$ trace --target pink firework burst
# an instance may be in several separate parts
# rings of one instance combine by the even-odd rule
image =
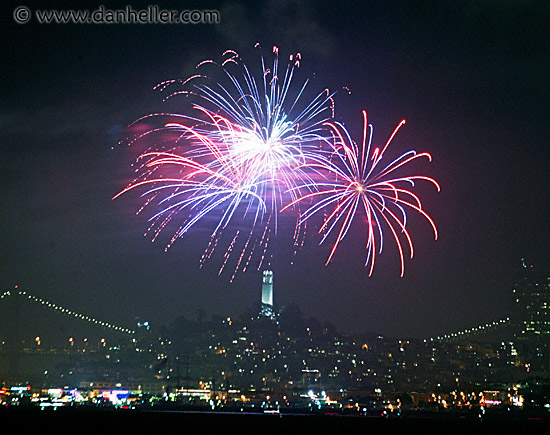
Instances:
[[[382,149],[377,147],[371,150],[372,134],[372,126],[367,123],[367,112],[363,111],[364,124],[362,141],[360,146],[353,140],[345,127],[339,122],[326,122],[334,134],[332,159],[328,162],[316,162],[307,164],[326,174],[326,181],[318,182],[313,186],[308,183],[298,186],[300,190],[308,188],[317,189],[292,201],[283,210],[299,202],[308,200],[313,202],[303,213],[300,220],[304,221],[323,210],[329,210],[319,232],[324,233],[320,245],[332,234],[338,232],[325,265],[331,261],[340,243],[346,235],[353,221],[363,216],[367,225],[366,259],[365,266],[369,266],[369,276],[371,276],[374,268],[376,253],[381,253],[384,245],[384,228],[388,228],[398,248],[401,265],[401,276],[404,276],[404,244],[408,245],[411,259],[414,254],[413,242],[407,227],[407,211],[413,210],[427,219],[433,229],[435,240],[438,236],[436,225],[432,219],[423,209],[420,199],[411,189],[417,181],[427,181],[440,190],[439,184],[432,178],[422,175],[397,176],[397,170],[420,158],[426,158],[431,162],[431,155],[425,152],[419,153],[413,150],[407,151],[388,164],[382,163],[385,153],[399,129],[405,124],[405,120],[401,121],[395,129]]]

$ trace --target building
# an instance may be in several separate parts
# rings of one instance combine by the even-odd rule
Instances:
[[[262,314],[267,315],[273,315],[273,271],[269,270],[263,270],[262,289],[262,295],[261,299],[262,309]]]
[[[550,337],[550,275],[543,274],[532,265],[528,265],[523,262],[522,267],[522,272],[513,289],[514,303],[514,314],[516,326],[516,334],[517,338],[526,338],[530,337],[541,338]]]
[[[514,337],[523,354],[528,355],[542,363],[544,367],[549,366],[550,358],[550,275],[543,273],[534,266],[526,263],[522,258],[522,265],[520,274],[513,288],[513,299],[514,309],[513,313]]]

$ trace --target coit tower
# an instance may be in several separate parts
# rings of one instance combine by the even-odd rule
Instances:
[[[262,297],[261,301],[263,305],[267,305],[271,307],[273,306],[273,272],[270,270],[263,270],[262,293]]]

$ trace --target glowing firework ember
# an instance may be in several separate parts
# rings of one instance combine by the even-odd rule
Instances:
[[[174,217],[184,215],[183,222],[172,238],[169,246],[206,216],[216,216],[218,220],[211,233],[211,240],[201,260],[201,266],[220,242],[220,233],[238,212],[241,224],[246,222],[249,226],[244,246],[238,259],[235,273],[240,266],[244,271],[252,259],[252,251],[258,246],[262,252],[258,269],[264,260],[270,235],[277,232],[279,209],[289,201],[297,199],[301,193],[301,186],[308,190],[315,187],[315,167],[308,164],[314,162],[329,163],[320,148],[328,144],[331,136],[325,124],[332,110],[332,96],[325,90],[311,100],[304,103],[307,80],[296,89],[292,86],[294,74],[301,60],[300,55],[292,56],[285,70],[279,71],[278,50],[273,48],[274,59],[272,67],[267,69],[262,56],[261,80],[256,80],[234,50],[224,53],[223,62],[203,61],[197,67],[200,71],[213,65],[222,71],[225,81],[213,82],[206,75],[198,74],[184,81],[166,81],[155,87],[163,92],[179,84],[184,88],[170,93],[166,98],[182,95],[198,97],[200,102],[193,105],[196,116],[173,113],[154,114],[138,119],[136,123],[147,118],[159,117],[168,119],[162,127],[149,130],[135,139],[131,143],[158,132],[175,135],[174,148],[167,151],[145,152],[139,159],[143,163],[140,167],[141,173],[130,185],[116,196],[138,187],[146,187],[147,205],[156,200],[160,209],[151,217],[155,233],[153,241]],[[226,257],[219,273],[224,269],[229,254],[236,249],[238,230],[226,251]],[[299,223],[294,232],[296,246],[300,245],[296,239],[303,232]],[[256,237],[252,237],[256,227],[262,225]]]
[[[313,200],[313,204],[302,214],[302,221],[327,208],[331,209],[319,231],[324,234],[320,243],[324,242],[337,227],[337,234],[326,263],[330,262],[340,242],[344,239],[353,221],[362,209],[366,218],[367,228],[367,257],[365,266],[369,265],[369,277],[372,273],[377,249],[381,254],[383,246],[383,226],[388,227],[398,247],[401,264],[401,277],[404,273],[404,256],[402,238],[407,241],[412,259],[414,253],[412,240],[406,226],[407,222],[406,209],[411,209],[419,213],[427,219],[433,228],[435,238],[437,239],[437,229],[432,219],[422,208],[420,198],[406,187],[414,186],[416,180],[424,180],[433,184],[439,192],[440,187],[434,179],[422,175],[396,176],[396,171],[414,160],[424,157],[431,161],[431,154],[408,151],[385,166],[381,163],[385,153],[398,130],[405,123],[405,119],[397,126],[383,148],[374,148],[371,155],[372,126],[367,124],[367,114],[363,110],[364,126],[361,148],[353,141],[344,126],[339,123],[327,123],[334,131],[333,158],[329,164],[324,162],[308,163],[328,175],[331,181],[316,183],[314,187],[308,183],[298,186],[298,189],[313,188],[317,189],[296,199],[284,208],[290,207],[304,200]]]

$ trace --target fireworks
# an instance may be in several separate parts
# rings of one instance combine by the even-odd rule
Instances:
[[[192,96],[199,100],[192,107],[197,116],[173,113],[153,114],[140,119],[135,123],[154,117],[168,120],[160,127],[146,131],[131,142],[142,140],[155,133],[173,134],[175,147],[171,150],[147,152],[140,156],[140,174],[130,185],[115,197],[138,187],[146,187],[147,206],[156,201],[159,209],[151,218],[154,240],[175,216],[184,217],[183,222],[172,238],[168,246],[207,216],[218,216],[218,220],[211,232],[211,239],[201,261],[201,266],[219,243],[221,231],[238,215],[240,224],[248,224],[249,228],[245,243],[236,266],[245,270],[252,258],[251,254],[244,255],[246,250],[260,248],[261,255],[258,267],[262,265],[270,236],[277,233],[280,208],[288,202],[287,198],[296,199],[301,193],[299,186],[306,181],[313,187],[315,171],[307,163],[325,160],[322,148],[327,146],[331,137],[324,123],[329,119],[332,112],[332,95],[325,89],[309,101],[305,96],[308,80],[295,88],[293,79],[300,62],[301,55],[291,56],[285,70],[279,70],[278,49],[273,49],[273,65],[268,69],[261,57],[261,79],[257,81],[234,50],[224,53],[222,62],[204,61],[196,67],[201,71],[213,65],[224,80],[212,81],[204,74],[197,74],[184,81],[167,81],[155,87],[162,91],[171,91],[165,99],[179,95]],[[226,258],[220,272],[225,268],[228,252],[236,251],[236,235],[226,250]],[[304,232],[295,231],[294,245],[298,245],[296,238]],[[184,89],[171,90],[178,84]],[[257,237],[252,237],[258,226]]]
[[[232,256],[236,257],[231,282],[239,270],[245,272],[253,263],[259,271],[268,255],[269,240],[277,233],[282,210],[296,218],[292,236],[295,253],[304,245],[307,222],[322,211],[326,217],[320,229],[322,243],[337,233],[326,263],[330,262],[353,222],[363,216],[367,225],[366,263],[371,276],[377,254],[382,252],[385,227],[392,235],[399,250],[402,277],[404,272],[404,241],[413,257],[413,244],[407,226],[407,211],[413,210],[429,220],[437,240],[437,229],[432,219],[423,209],[419,198],[409,189],[419,180],[431,182],[439,191],[439,185],[432,178],[420,175],[397,176],[398,169],[419,158],[431,159],[430,154],[408,151],[387,165],[382,160],[393,138],[405,121],[398,125],[383,148],[371,149],[372,133],[365,111],[362,144],[358,147],[342,123],[334,121],[334,97],[327,89],[307,99],[307,80],[296,87],[294,77],[301,60],[300,54],[291,56],[285,69],[279,70],[278,50],[273,48],[273,64],[267,68],[262,55],[258,80],[234,51],[225,51],[219,64],[211,60],[201,62],[197,67],[198,73],[183,81],[171,80],[157,85],[156,89],[167,93],[166,100],[178,96],[191,97],[194,116],[183,113],[157,113],[139,119],[134,124],[154,118],[162,120],[162,125],[140,134],[130,144],[153,137],[157,133],[169,135],[170,149],[151,149],[139,156],[138,176],[114,198],[136,188],[144,188],[145,203],[138,213],[148,206],[158,206],[150,219],[153,242],[174,218],[178,218],[179,224],[167,246],[202,222],[210,232],[210,239],[200,261],[201,266],[220,248],[225,252],[219,274],[223,272]],[[202,71],[210,69],[222,77],[216,81]],[[231,241],[223,240],[222,235],[227,228]]]
[[[312,186],[305,182],[299,189],[315,187],[315,191],[299,197],[285,207],[289,207],[306,200],[313,200],[313,204],[302,214],[302,221],[327,208],[331,209],[319,231],[324,234],[320,243],[324,242],[336,228],[338,233],[330,251],[326,264],[330,262],[337,248],[348,232],[352,222],[362,209],[366,218],[367,230],[367,257],[365,265],[369,267],[369,277],[373,271],[377,248],[382,253],[384,237],[383,226],[389,228],[399,251],[401,266],[401,277],[404,273],[404,255],[402,239],[406,239],[412,259],[414,253],[413,244],[407,226],[407,209],[412,209],[426,218],[433,228],[435,238],[437,239],[437,229],[431,217],[423,210],[419,197],[406,187],[415,185],[415,180],[424,180],[433,184],[439,192],[440,187],[434,179],[421,175],[395,176],[396,171],[416,159],[425,158],[432,161],[429,153],[417,153],[412,150],[406,152],[385,166],[381,162],[392,140],[405,121],[399,123],[383,148],[374,148],[371,155],[372,126],[367,124],[367,113],[363,111],[364,124],[362,143],[360,147],[351,138],[349,133],[341,123],[333,122],[326,123],[334,131],[333,158],[329,163],[317,162],[311,164],[327,175],[327,181],[319,182]]]

